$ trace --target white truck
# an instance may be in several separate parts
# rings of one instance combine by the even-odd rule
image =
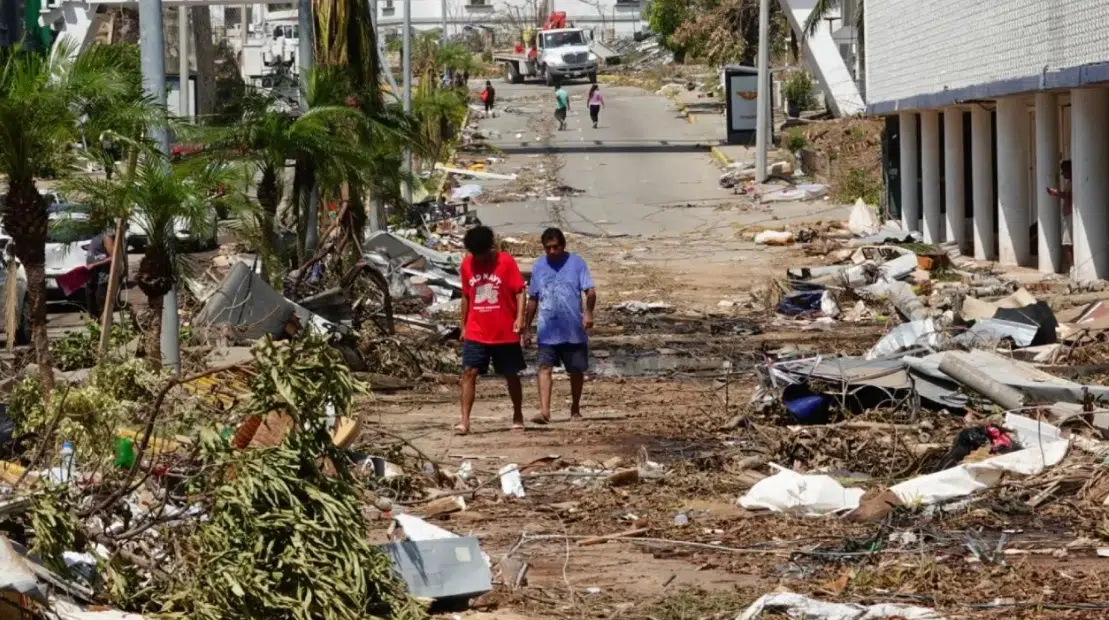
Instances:
[[[493,54],[494,61],[503,64],[505,80],[510,83],[521,83],[527,78],[538,78],[544,80],[547,85],[556,85],[567,79],[587,77],[591,83],[596,83],[599,58],[590,48],[589,36],[587,31],[577,28],[541,29],[536,35],[535,45],[525,50],[518,46],[516,50]]]

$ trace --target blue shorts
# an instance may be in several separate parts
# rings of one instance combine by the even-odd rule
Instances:
[[[588,344],[584,343],[577,344],[566,343],[554,345],[539,345],[538,362],[539,367],[557,367],[561,365],[570,373],[585,373],[588,369]]]
[[[470,341],[464,341],[462,347],[462,363],[464,369],[477,369],[480,374],[487,374],[491,362],[496,374],[504,376],[516,376],[527,367],[520,343],[494,344],[488,344]]]

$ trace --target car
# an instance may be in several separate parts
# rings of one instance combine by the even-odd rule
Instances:
[[[45,248],[45,272],[48,298],[57,299],[68,299],[75,298],[79,301],[83,301],[83,293],[72,292],[68,296],[58,283],[58,278],[86,264],[88,244],[95,237],[103,231],[90,220],[91,209],[85,205],[67,204],[56,204],[48,208],[48,239]]]

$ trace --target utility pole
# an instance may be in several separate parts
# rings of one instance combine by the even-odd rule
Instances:
[[[188,22],[189,10],[187,6],[183,5],[178,8],[179,26],[178,32],[179,38],[179,114],[181,118],[186,119],[190,117],[189,110],[189,74],[188,51]]]
[[[299,0],[298,21],[298,53],[301,114],[305,114],[309,109],[308,96],[308,82],[313,66],[314,44],[314,21],[312,11],[312,0]],[[306,219],[305,248],[309,255],[314,252],[318,244],[318,188],[314,182],[310,190]]]
[[[768,128],[769,121],[768,114],[771,108],[769,99],[770,95],[769,90],[769,24],[770,0],[760,0],[759,29],[757,106],[756,149],[756,163],[755,176],[757,183],[766,181],[767,151],[769,135]]]
[[[147,95],[153,98],[155,104],[164,108],[166,102],[163,18],[163,0],[139,0],[141,69],[143,86]],[[179,323],[176,290],[172,289],[163,299],[162,331],[161,335],[162,363],[176,374],[180,372]],[[168,128],[161,126],[154,126],[149,130],[163,156],[168,156],[170,149]]]
[[[412,103],[411,99],[412,87],[411,54],[411,0],[404,0],[403,37],[403,55],[402,70],[404,81],[403,109],[406,114],[412,114]],[[413,174],[412,154],[410,149],[405,150],[405,169],[409,176]],[[410,204],[412,200],[412,187],[411,182],[405,182],[405,201]]]

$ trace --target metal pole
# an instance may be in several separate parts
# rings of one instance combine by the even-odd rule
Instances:
[[[142,79],[145,92],[154,99],[155,104],[164,107],[166,102],[163,19],[163,0],[139,0],[140,29],[140,44]],[[179,327],[176,291],[172,289],[163,299],[161,343],[163,365],[170,368],[175,374],[180,372]],[[165,126],[153,126],[150,132],[163,155],[168,155],[170,148],[168,130]]]
[[[245,49],[248,43],[249,35],[249,18],[248,20],[249,5],[243,5],[241,7],[240,38],[243,57],[245,58]]]
[[[403,36],[403,56],[402,71],[404,79],[404,93],[403,104],[405,113],[410,114],[412,110],[412,83],[413,77],[411,71],[411,0],[404,0]],[[405,150],[405,169],[409,174],[413,173],[412,153],[410,149]],[[405,201],[410,204],[412,200],[412,188],[410,183],[405,183]]]
[[[301,114],[306,113],[309,108],[308,95],[308,81],[313,67],[314,43],[314,23],[312,11],[312,0],[299,0],[298,21],[298,53]],[[306,215],[305,249],[309,253],[314,252],[318,244],[318,188],[314,183],[310,191]]]
[[[189,8],[183,5],[178,8],[179,26],[178,34],[179,38],[179,116],[185,119],[190,118],[189,107],[189,74],[188,51],[188,20]]]
[[[764,182],[766,178],[767,151],[769,136],[768,128],[769,122],[768,113],[770,109],[769,102],[769,22],[770,0],[760,0],[759,28],[757,110],[756,145],[756,162],[755,177],[757,182]]]
[[[441,28],[442,26],[441,42],[446,43],[448,37],[447,32],[448,21],[447,14],[447,0],[441,0]]]

